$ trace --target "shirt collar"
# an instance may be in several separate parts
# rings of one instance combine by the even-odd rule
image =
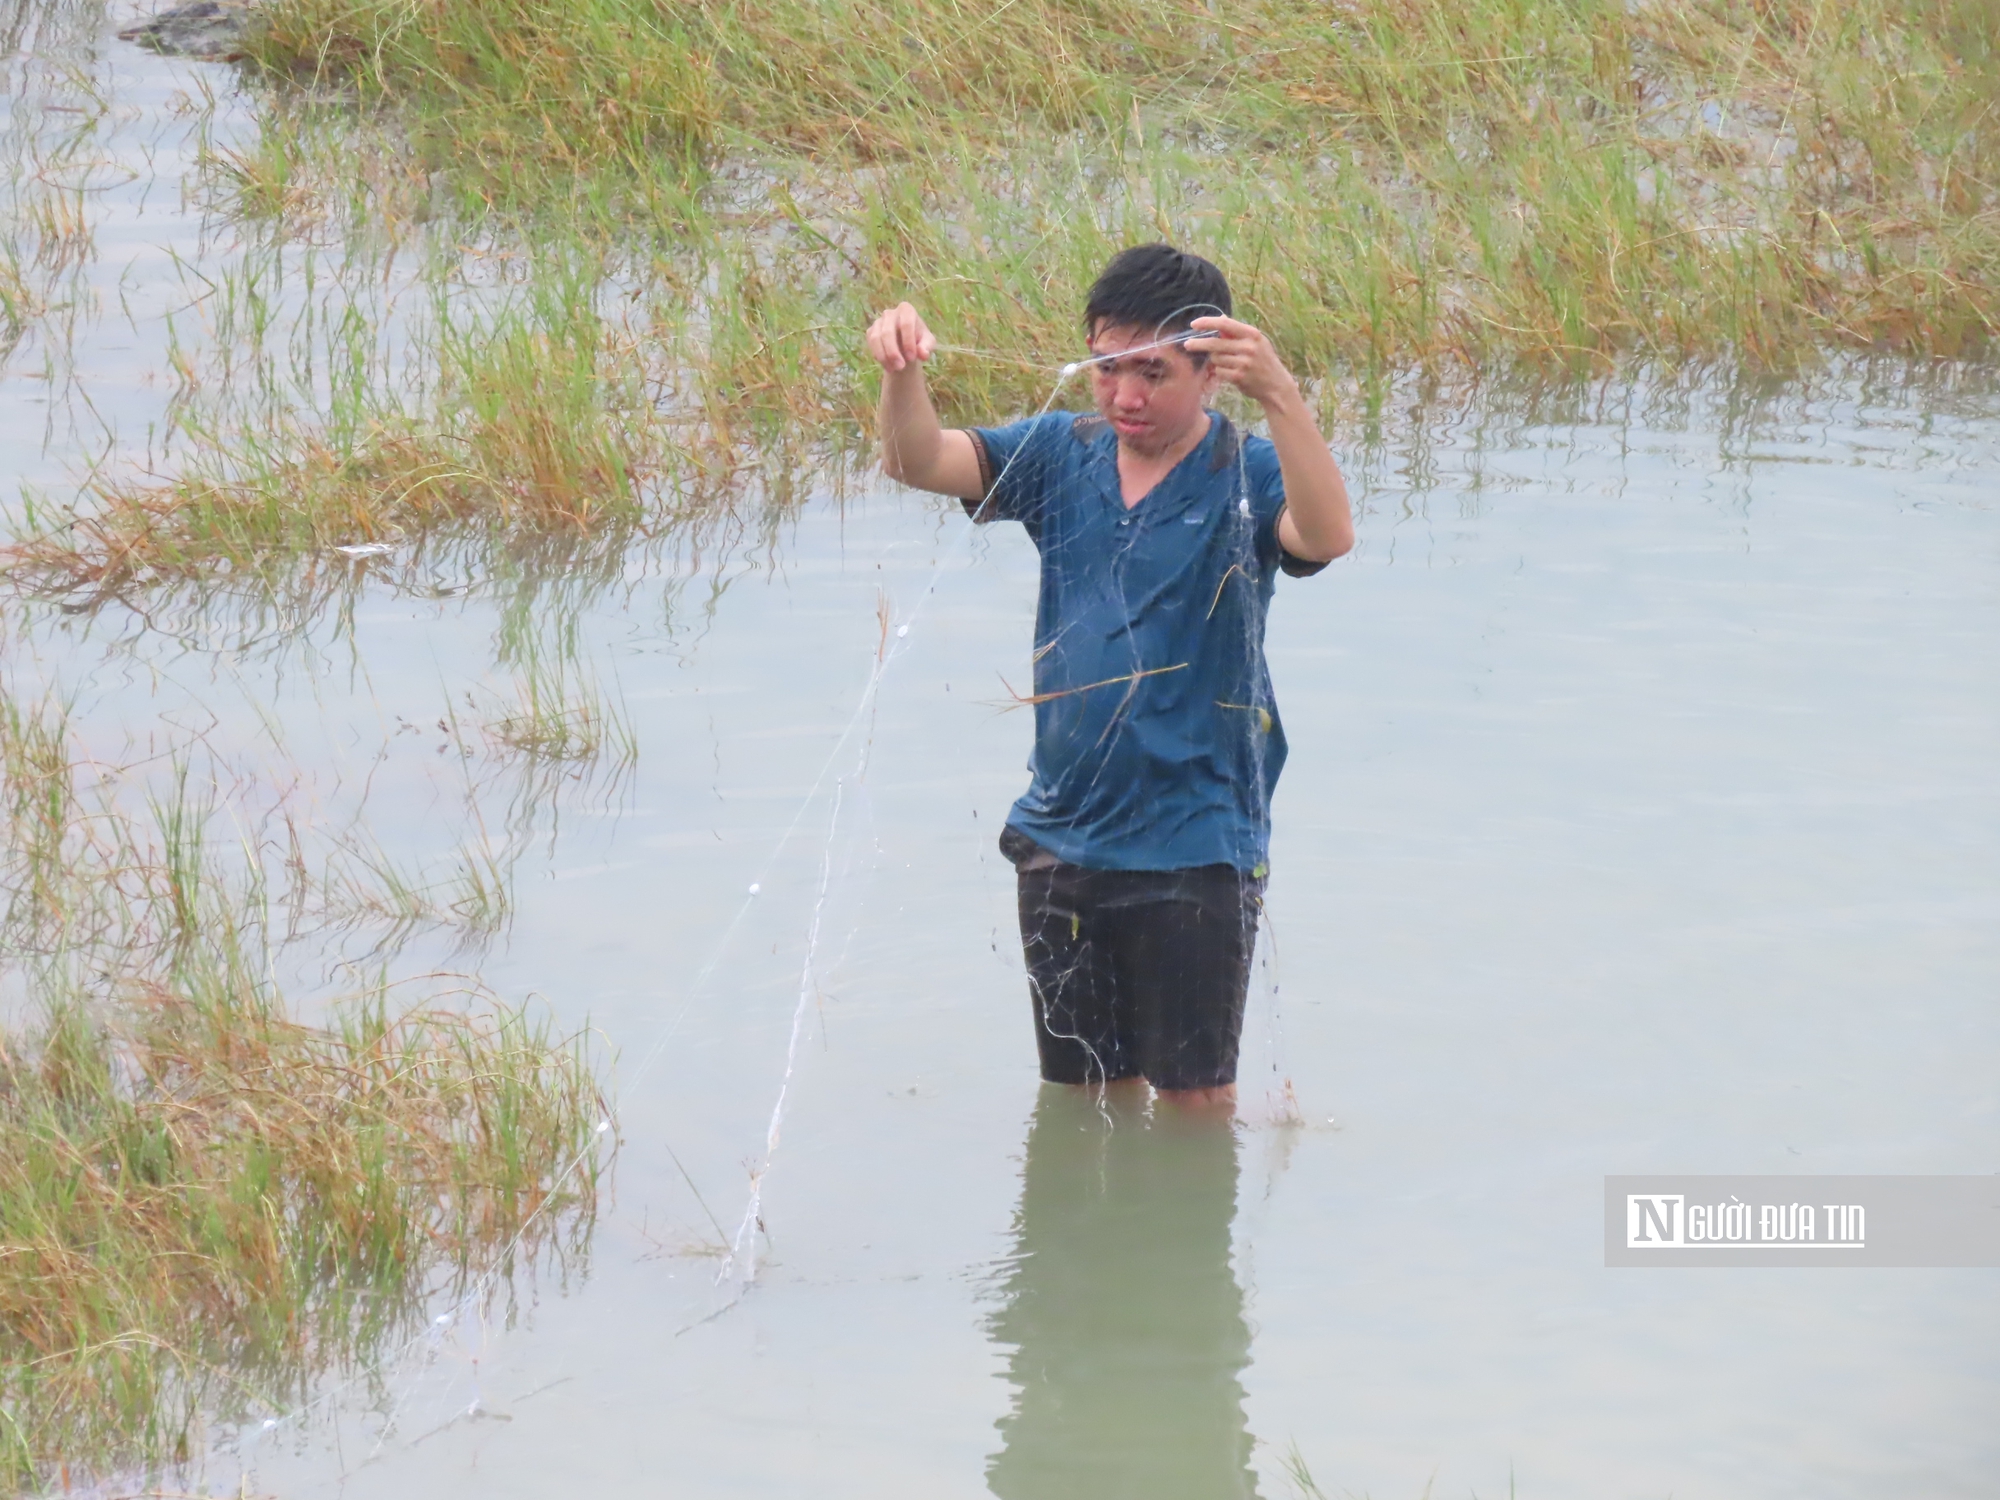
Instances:
[[[1093,414],[1080,418],[1077,436],[1091,448],[1091,461],[1097,468],[1102,492],[1111,506],[1145,526],[1178,516],[1191,505],[1207,497],[1212,479],[1236,461],[1240,437],[1233,423],[1221,413],[1208,408],[1209,428],[1200,441],[1136,507],[1124,507],[1117,469],[1117,436],[1108,422]]]

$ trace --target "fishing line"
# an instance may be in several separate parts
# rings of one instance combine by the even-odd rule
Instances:
[[[1057,372],[1065,380],[1097,365],[1136,354],[1184,344],[1190,340],[1213,336],[1206,331],[1188,330],[1141,345],[1110,353],[1092,355],[1081,360],[1061,365],[1028,360],[995,351],[941,342],[934,342],[933,352],[942,352],[1007,364],[1030,370]]]
[[[884,640],[851,714],[786,828],[771,848],[678,1009],[663,1025],[623,1085],[628,1092],[650,1072],[709,984],[760,895],[776,861],[793,840],[844,751],[875,705],[890,666],[904,653],[912,629],[937,590],[944,569],[936,566],[912,609]],[[712,1320],[731,1309],[755,1280],[754,1235],[761,1231],[762,1190],[781,1137],[813,983],[823,915],[831,883],[831,854],[847,784],[866,775],[873,735],[865,736],[853,771],[835,780],[835,793],[782,1075],[767,1129],[763,1157],[753,1169],[744,1216],[716,1282],[733,1279],[734,1289],[726,1302],[676,1334]],[[558,1199],[561,1189],[613,1130],[616,1107],[594,1127],[588,1142],[563,1165],[538,1204],[524,1218],[488,1272],[402,1344],[303,1403],[262,1419],[238,1449],[239,1459],[247,1468],[264,1441],[346,1394],[377,1371],[403,1364],[423,1346],[435,1354],[447,1333],[488,1301],[526,1235]],[[408,1398],[393,1403],[370,1457],[378,1456],[394,1432],[396,1415]],[[1075,371],[1062,368],[1035,417],[1046,415]],[[979,518],[1020,455],[1018,448],[1000,471],[973,518]],[[482,1403],[476,1396],[467,1413],[477,1412]],[[976,532],[967,526],[965,548]],[[742,1274],[731,1278],[740,1261]]]
[[[762,1230],[760,1215],[764,1180],[772,1166],[781,1136],[809,1005],[817,993],[814,977],[824,914],[831,887],[832,859],[846,786],[864,781],[871,759],[874,740],[872,732],[863,738],[854,769],[836,785],[809,927],[782,1075],[767,1130],[764,1157],[751,1173],[751,1185],[736,1238],[717,1278],[718,1284],[731,1276],[740,1258],[743,1269],[730,1305],[755,1281],[755,1235]],[[937,590],[945,568],[934,566],[918,599],[881,650],[847,728],[821,776],[821,782],[842,747],[876,703],[890,666],[907,648],[908,636]],[[1024,443],[1010,455],[972,515],[977,524],[1026,447]],[[1074,372],[1062,369],[1032,421],[1045,416]],[[963,540],[952,550],[969,549],[976,530],[968,525]]]
[[[933,353],[944,353],[1005,364],[1019,368],[1040,372],[1059,371],[1062,367],[999,352],[941,342],[933,344]]]
[[[1303,1124],[1292,1080],[1285,1065],[1276,936],[1266,902],[1260,892],[1257,906],[1259,938],[1252,951],[1262,972],[1269,1001],[1268,1033],[1271,1075],[1266,1084],[1266,1104],[1273,1124],[1282,1126]],[[1251,724],[1257,779],[1257,802],[1263,838],[1267,850],[1271,831],[1269,812],[1272,790],[1267,774],[1267,722],[1276,725],[1275,694],[1268,687],[1268,671],[1260,677],[1253,694],[1256,717]],[[1236,445],[1237,513],[1247,532],[1251,514],[1247,460],[1248,440],[1240,436]],[[1266,623],[1260,611],[1255,637],[1246,640],[1246,651],[1254,653]],[[1243,538],[1244,560],[1254,561],[1255,537],[1247,534]],[[1274,543],[1282,549],[1282,540],[1274,535]]]
[[[778,859],[794,841],[809,811],[833,778],[833,795],[782,1067],[759,1160],[752,1166],[743,1214],[715,1280],[733,1284],[726,1301],[676,1333],[676,1337],[726,1314],[756,1282],[765,1184],[780,1145],[799,1065],[799,1047],[817,989],[818,960],[833,883],[834,851],[849,787],[864,781],[872,757],[873,731],[863,736],[852,769],[838,776],[834,769],[876,706],[890,668],[907,650],[910,635],[937,591],[945,569],[936,565],[914,604],[883,641],[850,715],[791,819],[765,857],[679,1007],[660,1027],[622,1087],[629,1094],[649,1073],[708,988],[758,899]],[[560,1191],[614,1129],[615,1106],[555,1176],[548,1191],[517,1228],[492,1268],[401,1346],[302,1404],[264,1419],[237,1453],[247,1467],[262,1441],[337,1399],[375,1371],[403,1363],[422,1346],[435,1355],[449,1332],[488,1301],[526,1236],[559,1197]],[[1121,350],[1059,365],[1024,360],[994,351],[938,342],[935,351],[1002,362],[1055,375],[1051,388],[1030,422],[1047,415],[1071,378],[1105,363],[1213,335],[1190,329]],[[969,548],[1009,473],[1029,445],[1017,445],[970,516],[974,523],[951,552]],[[1254,553],[1244,441],[1236,443],[1238,543]],[[378,1456],[392,1436],[407,1396],[393,1403],[371,1455]],[[1262,734],[1256,737],[1259,806],[1266,793]],[[466,1414],[476,1414],[483,1404],[476,1395]],[[1194,307],[1161,320],[1165,325]],[[1277,1025],[1274,983],[1272,1025]],[[1289,1077],[1282,1090],[1290,1099]]]

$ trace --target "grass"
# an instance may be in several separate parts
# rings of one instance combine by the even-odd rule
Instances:
[[[602,1103],[581,1044],[457,981],[427,983],[413,996],[380,974],[321,1004],[312,1024],[293,1016],[274,982],[278,952],[318,915],[338,928],[358,905],[392,926],[408,921],[409,892],[392,879],[369,891],[354,873],[318,875],[296,835],[274,872],[259,858],[232,860],[183,764],[143,794],[94,791],[88,781],[128,781],[78,754],[62,705],[0,696],[0,853],[9,900],[0,924],[0,991],[11,998],[0,1063],[0,1483],[23,1488],[199,1461],[208,1426],[295,1407],[327,1373],[357,1370],[419,1326],[433,1296],[503,1286],[517,1269],[581,1255],[596,1200]]]
[[[0,133],[0,263],[0,364],[10,360],[29,333],[44,326],[65,335],[91,302],[85,270],[98,251],[87,203],[115,174],[97,146],[96,131],[110,110],[87,64],[102,20],[98,8],[72,0],[52,0],[44,5],[0,5],[0,94],[7,98],[5,127]],[[64,373],[53,358],[44,367],[45,377],[55,381]]]
[[[764,219],[827,247],[817,284],[851,279],[861,307],[963,274],[1027,313],[1043,361],[1109,239],[1162,233],[1215,252],[1294,355],[1315,374],[1338,362],[1729,353],[1780,364],[1799,343],[1828,339],[1953,357],[1986,343],[2000,314],[2000,16],[1983,0],[1716,0],[1628,5],[1624,0],[1238,0],[1160,5],[1149,0],[1010,0],[974,7],[920,0],[834,6],[811,0],[588,0],[556,6],[541,0],[274,0],[258,52],[264,66],[399,106],[416,159],[471,205],[526,205],[671,239],[714,208],[686,188],[704,172],[743,164],[769,177]],[[799,186],[861,188],[848,203],[801,203]],[[1029,198],[1031,224],[986,205]]]
[[[522,249],[446,251],[395,301],[379,292],[397,246],[339,255],[285,271],[282,240],[198,280],[207,349],[175,348],[183,385],[173,405],[173,435],[184,457],[170,475],[94,469],[73,497],[29,497],[12,543],[0,547],[0,570],[22,588],[93,602],[197,580],[238,579],[306,586],[294,566],[303,555],[345,569],[356,547],[414,552],[440,533],[487,539],[478,573],[518,573],[517,559],[536,551],[616,575],[626,546],[734,523],[746,472],[782,507],[805,466],[773,461],[816,445],[764,419],[755,434],[775,441],[753,454],[737,444],[739,424],[768,415],[753,395],[697,390],[683,351],[697,317],[678,279],[618,291],[604,245],[571,238]]]
[[[592,304],[594,289],[571,275],[540,276],[505,306],[462,314],[444,306],[430,331],[436,365],[423,396],[429,413],[416,416],[347,382],[331,388],[327,423],[307,431],[290,422],[281,389],[268,426],[206,431],[190,416],[197,458],[166,487],[94,478],[83,501],[29,516],[30,537],[12,551],[10,570],[36,577],[53,568],[68,583],[117,587],[138,568],[157,576],[178,576],[224,558],[246,562],[265,552],[324,552],[334,547],[399,542],[448,522],[482,519],[501,529],[588,530],[635,517],[634,474],[646,466],[644,420],[629,420],[639,396],[615,368]],[[224,285],[256,305],[241,316],[264,321],[274,309],[247,277]]]
[[[984,352],[939,356],[935,385],[954,421],[1035,407],[1080,341],[1074,317],[1090,277],[1120,245],[1164,235],[1212,256],[1341,429],[1406,376],[1462,392],[1525,370],[1542,381],[1705,369],[1798,372],[1838,349],[1971,361],[1989,353],[2000,314],[2000,14],[1984,0],[1402,0],[1004,1],[972,9],[936,0],[704,0],[668,6],[656,0],[270,0],[254,52],[268,86],[262,135],[211,155],[214,201],[279,252],[339,243],[356,290],[281,338],[288,312],[242,277],[220,276],[216,321],[259,331],[220,359],[258,372],[187,375],[186,457],[168,475],[99,474],[78,500],[39,507],[0,564],[27,587],[116,591],[451,527],[502,538],[664,530],[781,508],[864,461],[875,380],[859,336],[873,310],[910,296],[949,342]],[[400,255],[425,289],[406,376],[356,346],[389,321],[372,292]]]
[[[520,664],[514,700],[485,725],[486,736],[497,745],[534,761],[559,762],[588,768],[609,754],[613,782],[637,760],[637,734],[619,704],[606,701],[596,684],[579,674],[573,661],[562,655],[546,656],[537,651]]]
[[[571,1049],[509,1011],[478,1018],[451,1009],[397,1009],[380,989],[357,997],[326,1027],[289,1020],[251,975],[223,970],[223,985],[173,984],[126,990],[114,1004],[86,1005],[77,994],[42,991],[43,1015],[31,1031],[6,1034],[0,1062],[0,1217],[7,1225],[7,1256],[0,1263],[0,1479],[13,1487],[198,1458],[204,1423],[296,1404],[324,1372],[353,1368],[420,1324],[427,1294],[533,1257],[592,1203],[595,1169],[563,1178],[567,1154],[585,1154],[597,1107],[588,1072]]]

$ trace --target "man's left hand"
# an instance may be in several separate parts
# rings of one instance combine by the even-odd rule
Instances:
[[[1297,382],[1281,361],[1268,338],[1252,325],[1228,317],[1207,316],[1194,319],[1190,326],[1204,336],[1187,342],[1183,347],[1188,354],[1206,354],[1218,376],[1261,404],[1299,398]]]

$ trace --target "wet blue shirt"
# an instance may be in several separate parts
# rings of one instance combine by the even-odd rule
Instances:
[[[1323,567],[1285,554],[1276,535],[1285,497],[1277,454],[1266,438],[1241,439],[1232,423],[1212,412],[1209,434],[1139,504],[1128,509],[1120,496],[1116,433],[1100,416],[1054,413],[973,434],[988,485],[985,501],[966,503],[978,520],[1020,520],[1041,555],[1033,679],[1036,727],[1030,789],[1012,808],[1008,823],[1065,862],[1100,869],[1163,870],[1222,864],[1259,873],[1267,861],[1270,796],[1287,754],[1262,650],[1266,617],[1277,571],[1307,574]]]

